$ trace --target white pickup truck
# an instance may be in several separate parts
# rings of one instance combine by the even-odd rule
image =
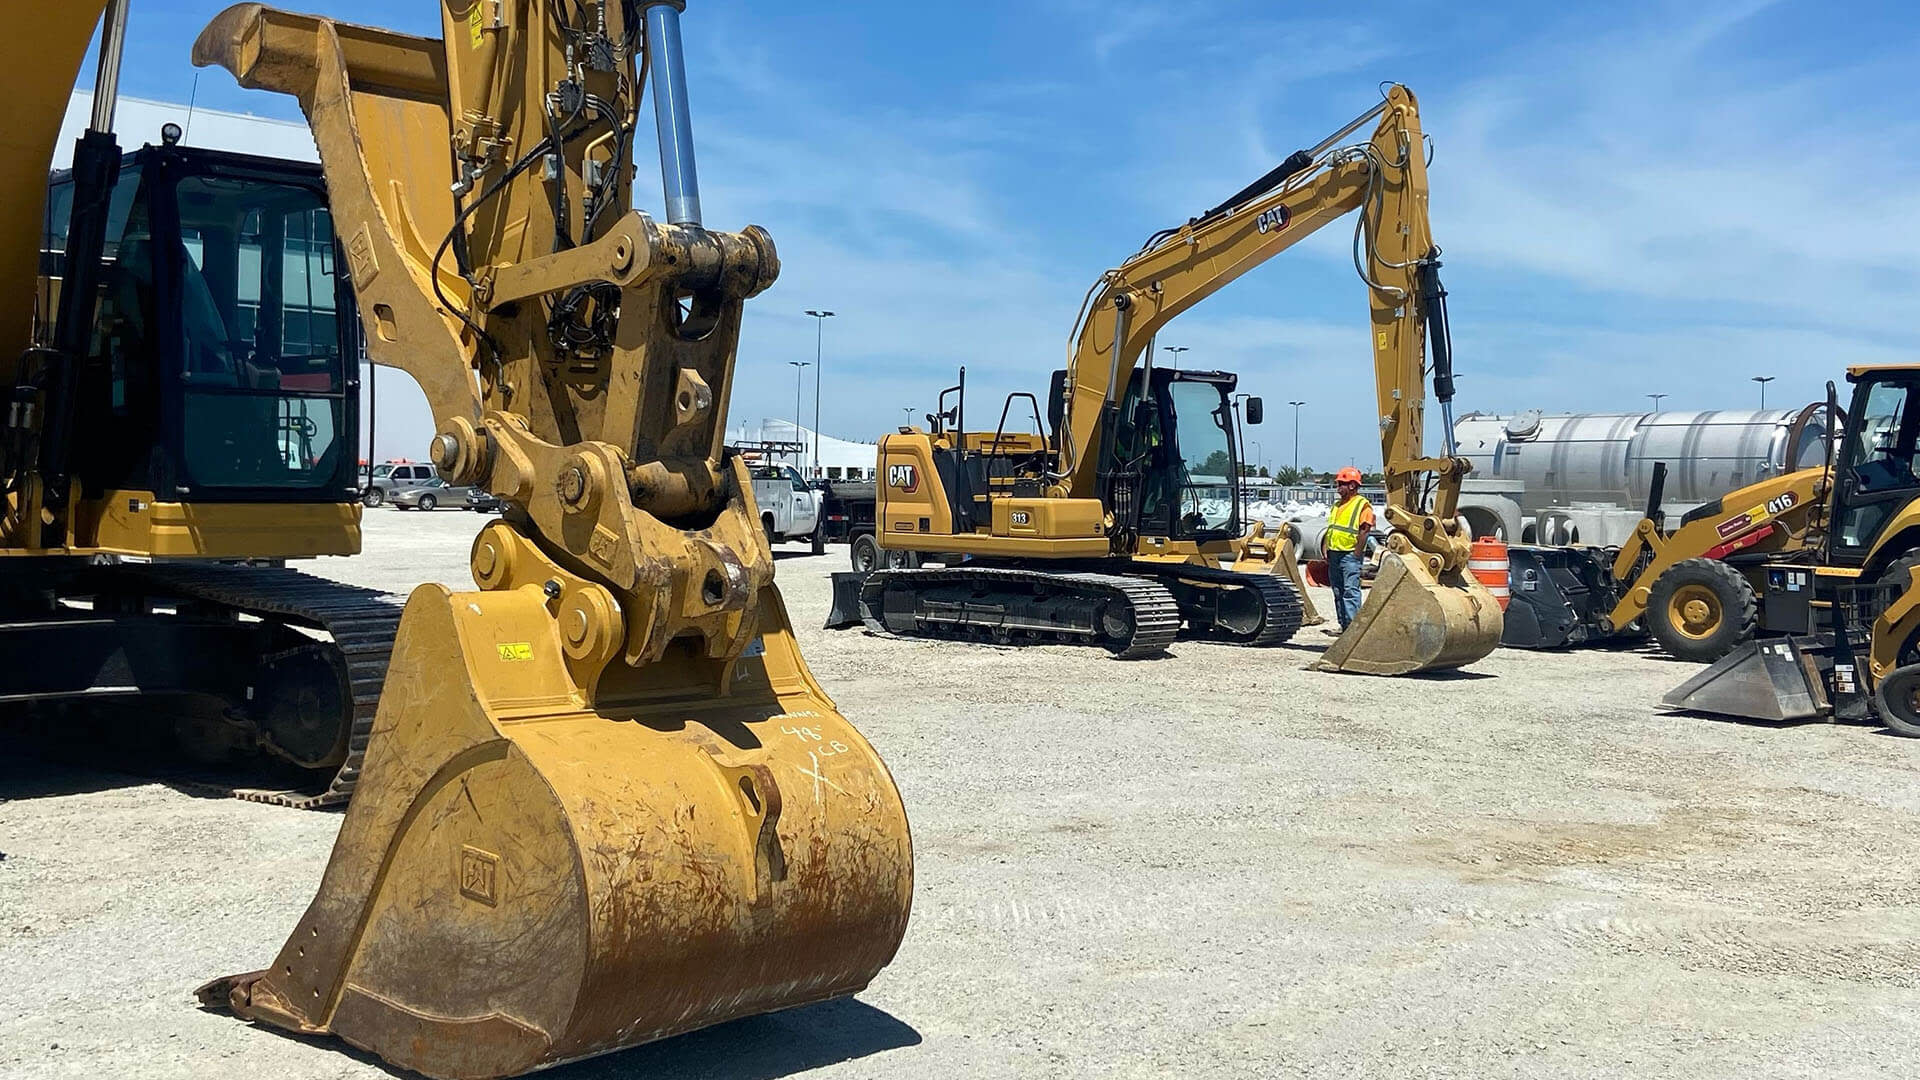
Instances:
[[[756,465],[751,468],[754,496],[770,546],[788,540],[810,540],[816,554],[824,552],[824,535],[820,529],[821,494],[811,489],[795,468],[784,465]]]

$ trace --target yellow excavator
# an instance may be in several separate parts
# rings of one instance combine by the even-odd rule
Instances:
[[[676,0],[530,4],[444,0],[441,39],[424,39],[241,3],[218,16],[195,43],[194,60],[299,99],[318,146],[323,177],[250,176],[156,153],[123,182],[107,104],[77,152],[50,337],[34,342],[29,320],[51,145],[90,34],[105,10],[99,103],[110,103],[125,27],[125,0],[45,6],[13,32],[36,34],[21,70],[0,73],[19,123],[8,125],[0,282],[14,299],[0,314],[20,353],[9,375],[4,558],[21,576],[137,555],[163,564],[109,567],[135,584],[78,598],[57,617],[255,624],[256,565],[199,584],[167,558],[286,557],[357,548],[350,377],[314,328],[324,306],[303,297],[296,328],[293,275],[336,290],[332,316],[355,310],[371,360],[411,372],[437,415],[432,459],[449,481],[486,486],[507,508],[472,546],[476,592],[422,585],[382,637],[366,728],[352,740],[358,782],[317,896],[269,967],[208,983],[201,1001],[303,1035],[327,1034],[436,1078],[510,1076],[735,1018],[857,992],[890,960],[906,928],[912,884],[908,822],[888,769],[807,672],[790,631],[744,466],[722,443],[743,309],[780,268],[766,232],[708,230],[701,221]],[[650,85],[667,195],[664,223],[632,210],[633,145]],[[394,617],[337,610],[336,637]]]
[[[1221,568],[1243,548],[1231,373],[1169,370],[1152,365],[1153,337],[1166,323],[1330,222],[1355,210],[1354,264],[1368,291],[1390,538],[1375,585],[1357,617],[1318,662],[1326,669],[1387,675],[1459,667],[1487,656],[1501,638],[1501,608],[1467,570],[1470,540],[1455,517],[1460,482],[1471,466],[1457,455],[1425,456],[1423,414],[1430,344],[1435,397],[1450,412],[1453,374],[1438,250],[1429,231],[1425,142],[1413,93],[1394,84],[1379,105],[1187,224],[1155,233],[1138,253],[1094,283],[1070,338],[1067,367],[1054,373],[1044,418],[1033,394],[1011,394],[993,431],[966,431],[965,380],[943,394],[928,431],[909,426],[880,439],[876,536],[889,566],[866,577],[858,596],[861,619],[875,632],[999,641],[1097,643],[1123,658],[1160,653],[1184,627],[1244,645],[1272,645],[1289,639],[1302,621],[1299,597],[1286,576]],[[1371,137],[1349,144],[1349,136],[1377,119]],[[1033,415],[1014,414],[1022,398]]]
[[[9,30],[18,38],[0,77],[10,112],[0,168],[0,377],[9,399],[0,432],[0,626],[8,660],[0,669],[0,705],[60,730],[74,711],[132,716],[125,749],[145,749],[147,732],[166,732],[199,758],[235,761],[274,785],[234,789],[240,796],[309,808],[345,802],[357,780],[401,610],[395,598],[264,564],[358,552],[358,331],[339,265],[324,179],[316,166],[185,147],[171,124],[150,144],[123,155],[113,129],[126,0],[46,4]],[[95,25],[104,27],[89,125],[74,147],[72,167],[48,177],[62,118]]]

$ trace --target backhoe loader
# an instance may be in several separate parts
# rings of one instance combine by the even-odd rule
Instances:
[[[1852,366],[1846,376],[1854,385],[1843,441],[1828,454],[1816,491],[1824,494],[1824,523],[1816,544],[1758,567],[1763,582],[1758,629],[1782,636],[1745,643],[1665,696],[1662,704],[1674,709],[1764,720],[1845,719],[1878,718],[1900,734],[1920,736],[1920,578],[1920,474],[1915,473],[1920,438],[1920,365]]]
[[[1501,637],[1501,612],[1492,595],[1467,572],[1469,541],[1454,515],[1465,458],[1423,456],[1423,414],[1429,341],[1436,398],[1450,411],[1453,381],[1439,258],[1429,231],[1425,142],[1413,93],[1394,84],[1382,102],[1310,150],[1299,151],[1253,184],[1185,225],[1156,232],[1139,252],[1093,284],[1070,338],[1067,366],[1053,375],[1044,424],[1033,394],[1010,395],[994,431],[966,430],[965,379],[943,394],[928,430],[906,427],[880,440],[877,538],[892,567],[869,575],[861,589],[860,613],[870,628],[884,633],[1102,645],[1121,658],[1160,653],[1183,626],[1244,645],[1272,645],[1288,640],[1301,623],[1300,599],[1286,576],[1220,568],[1243,545],[1231,374],[1154,367],[1152,341],[1161,327],[1245,273],[1348,212],[1357,211],[1354,264],[1367,288],[1391,539],[1377,582],[1358,617],[1319,662],[1327,669],[1385,674],[1458,667],[1486,656]],[[1033,433],[1010,433],[1007,424],[1021,398],[1031,408]],[[1352,144],[1344,140],[1377,118],[1371,138]],[[917,566],[927,556],[946,557],[944,569]],[[1248,401],[1250,422],[1258,422],[1258,399]]]
[[[144,728],[168,728],[197,757],[240,760],[287,786],[237,789],[245,797],[311,808],[346,801],[358,776],[400,613],[396,597],[321,580],[267,562],[357,552],[358,341],[320,170],[310,165],[186,148],[170,124],[156,144],[122,155],[113,127],[127,0],[46,4],[13,24],[0,89],[10,111],[0,169],[0,379],[9,396],[0,431],[0,634],[6,639],[0,705],[57,729],[72,708],[103,712],[116,702]],[[104,27],[90,125],[75,147],[72,168],[48,177],[62,117],[95,24]]]
[[[1827,464],[1770,477],[1689,510],[1670,531],[1659,509],[1666,467],[1656,462],[1647,512],[1629,539],[1610,557],[1600,549],[1511,547],[1514,604],[1508,611],[1503,645],[1545,647],[1603,640],[1644,631],[1676,659],[1715,662],[1762,634],[1812,632],[1803,608],[1793,618],[1778,610],[1762,619],[1771,568],[1788,562],[1810,567],[1825,560],[1828,522],[1847,518],[1862,497],[1893,504],[1837,555],[1872,579],[1920,546],[1920,488],[1901,494],[1835,489]],[[1859,386],[1856,405],[1873,403],[1871,387],[1887,377],[1902,379],[1904,369],[1860,366],[1847,376]],[[1808,420],[1824,411],[1833,426],[1846,424],[1835,401],[1815,403],[1802,412],[1788,439],[1795,446]],[[1882,405],[1876,404],[1877,439],[1896,435]]]
[[[912,891],[910,839],[901,799],[883,762],[813,680],[794,643],[744,462],[723,445],[744,303],[773,284],[780,264],[765,230],[715,231],[702,225],[677,0],[531,4],[444,0],[437,40],[240,3],[217,16],[194,44],[194,62],[224,66],[244,86],[296,96],[316,139],[371,360],[411,372],[437,417],[431,459],[448,483],[482,486],[505,504],[470,552],[477,592],[423,584],[406,602],[363,770],[317,895],[269,968],[212,981],[198,992],[206,1005],[303,1035],[333,1034],[398,1066],[441,1078],[511,1076],[747,1015],[855,993],[891,959],[904,933]],[[632,210],[633,144],[648,86],[661,153],[666,220]]]

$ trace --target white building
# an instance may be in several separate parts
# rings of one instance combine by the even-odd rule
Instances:
[[[727,442],[735,445],[757,443],[804,443],[804,449],[782,457],[809,478],[842,479],[874,479],[877,462],[877,443],[859,442],[821,435],[818,440],[818,462],[814,457],[815,436],[812,430],[788,420],[768,418],[756,424],[743,424],[729,429]]]

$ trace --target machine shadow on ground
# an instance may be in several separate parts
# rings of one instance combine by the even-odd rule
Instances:
[[[540,1076],[557,1080],[774,1080],[922,1043],[919,1031],[889,1013],[850,997],[770,1014],[754,1016],[540,1072]],[[261,1025],[255,1028],[260,1034],[292,1039],[346,1055],[401,1080],[417,1080],[418,1074],[397,1068],[377,1057],[332,1038],[297,1035]]]

